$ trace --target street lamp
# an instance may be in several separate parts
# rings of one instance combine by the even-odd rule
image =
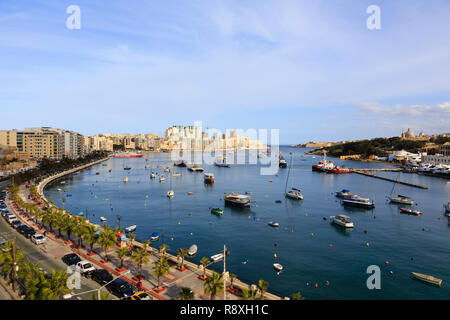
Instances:
[[[97,291],[97,296],[99,301],[100,299],[100,292],[102,288],[103,288],[118,278],[122,276],[131,272],[132,271],[128,270],[125,272],[117,276],[110,281],[104,285],[96,289],[91,290],[80,293],[74,294],[68,293],[70,294],[66,294],[62,297],[65,299],[69,299],[76,296],[82,295],[88,293]]]

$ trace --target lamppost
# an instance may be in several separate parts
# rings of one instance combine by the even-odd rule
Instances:
[[[118,278],[122,276],[131,272],[132,271],[128,270],[127,271],[115,277],[110,281],[102,286],[100,288],[87,291],[80,293],[74,294],[70,293],[63,296],[64,299],[69,299],[73,297],[97,291],[97,296],[99,301],[101,298],[100,293],[101,289],[105,287],[109,284],[116,280]]]
[[[328,298],[328,287],[330,284],[330,283],[327,279],[324,284],[325,284],[326,288],[326,301]]]

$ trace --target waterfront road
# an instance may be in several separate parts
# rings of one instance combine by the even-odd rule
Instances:
[[[39,264],[45,271],[49,272],[52,270],[66,270],[67,266],[60,259],[66,254],[73,252],[68,248],[63,247],[51,241],[47,241],[46,244],[37,246],[18,232],[7,223],[4,218],[0,218],[0,233],[5,239],[10,240],[16,239],[16,245],[23,251],[26,258],[34,264]],[[99,284],[92,280],[81,276],[81,288],[73,291],[76,294],[100,288]],[[90,292],[73,298],[80,300],[89,300],[92,294],[97,292]],[[117,299],[111,293],[108,299]],[[8,200],[8,208],[10,212],[14,212],[10,206]],[[101,293],[106,292],[106,289],[102,288]]]

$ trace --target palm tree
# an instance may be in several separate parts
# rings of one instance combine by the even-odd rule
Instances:
[[[162,257],[161,257],[156,261],[154,262],[153,273],[153,274],[156,278],[157,276],[158,284],[157,288],[159,289],[161,286],[160,280],[161,276],[162,276],[169,272],[170,268],[166,258]]]
[[[257,292],[259,292],[255,289],[243,289],[242,291],[242,295],[241,299],[244,300],[256,300]]]
[[[5,279],[9,277],[13,273],[15,265],[19,270],[26,265],[26,261],[22,251],[18,248],[16,248],[15,257],[15,264],[13,257],[13,243],[10,242],[6,244],[3,250],[0,250],[0,259],[1,271]],[[15,290],[15,283],[16,279],[14,277],[12,280],[13,290]]]
[[[212,276],[208,279],[206,280],[205,285],[205,292],[210,294],[210,299],[213,300],[217,294],[223,291],[223,285],[224,285],[222,277],[223,275],[217,273],[213,271]]]
[[[65,215],[62,210],[57,210],[54,216],[54,224],[55,226],[58,230],[58,234],[57,238],[62,238],[62,234],[61,231],[64,226],[64,215]]]
[[[132,249],[133,247],[134,241],[136,237],[136,236],[135,234],[131,234],[129,237],[130,241],[130,245]]]
[[[297,292],[291,295],[292,300],[304,300],[304,297],[300,295],[302,294],[299,292]]]
[[[192,290],[190,288],[186,287],[182,287],[178,293],[179,299],[180,300],[193,300],[194,298],[194,294]]]
[[[90,247],[89,253],[90,251],[91,255],[93,252],[93,248],[95,244],[98,240],[98,237],[97,232],[94,226],[92,225],[86,225],[84,235],[85,240],[89,243]]]
[[[74,229],[74,234],[77,236],[78,240],[78,248],[81,248],[82,244],[83,237],[85,233],[87,225],[87,218],[79,217],[75,217],[76,225]]]
[[[168,245],[166,244],[162,244],[159,248],[160,253],[162,257],[165,257],[166,252],[170,249]]]
[[[66,232],[68,237],[68,241],[71,241],[71,236],[72,232],[76,229],[77,225],[77,223],[74,218],[73,216],[67,214],[63,217],[61,223],[62,221],[61,229]]]
[[[108,226],[110,225],[105,225],[100,233],[100,235],[98,241],[99,244],[103,250],[105,254],[104,262],[108,262],[107,250],[114,245],[116,241],[116,237],[113,230]]]
[[[53,208],[46,212],[45,212],[42,218],[43,223],[49,226],[50,228],[50,232],[54,233],[53,232],[53,226],[55,222],[55,219],[53,214],[54,212]]]
[[[129,250],[125,247],[123,247],[116,250],[116,254],[119,259],[120,259],[121,263],[119,269],[123,269],[124,267],[124,259],[128,256],[130,255]]]
[[[27,273],[24,278],[25,280],[25,287],[27,298],[30,300],[48,300],[52,294],[48,277],[45,274],[45,273],[39,270],[38,266],[34,266],[31,262],[30,267]]]
[[[181,265],[179,270],[183,270],[184,264],[184,258],[188,252],[188,249],[184,248],[179,248],[177,256],[180,257],[181,257]]]
[[[142,277],[142,265],[147,264],[149,261],[149,253],[145,250],[141,248],[137,248],[133,253],[131,258],[134,263],[138,265],[139,275],[138,273],[138,278],[141,279]]]
[[[264,300],[264,295],[268,288],[269,283],[268,282],[261,279],[260,281],[259,279],[258,285],[261,291],[261,300]]]
[[[143,246],[143,248],[146,252],[150,244],[150,241],[148,240],[146,240],[142,242]]]
[[[50,297],[51,297],[51,300],[58,300],[61,296],[70,292],[71,291],[67,286],[68,275],[66,271],[67,270],[62,270],[58,271],[52,270],[51,273],[51,277],[49,281],[50,283],[50,288],[52,293]]]
[[[200,263],[203,267],[203,274],[202,278],[205,279],[206,275],[206,267],[210,264],[210,260],[206,257],[203,257],[200,261]]]

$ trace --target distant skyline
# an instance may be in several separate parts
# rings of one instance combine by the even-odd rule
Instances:
[[[221,129],[280,129],[280,144],[296,144],[308,141],[333,141],[396,136],[409,127],[416,133],[436,134],[450,131],[450,3],[444,0],[354,1],[347,0],[285,1],[238,0],[218,1],[176,1],[164,2],[140,0],[132,1],[71,0],[0,1],[0,129],[48,126],[73,130],[86,135],[101,133],[154,133],[161,135],[172,125],[192,125],[199,119],[205,127]],[[368,30],[366,8],[375,4],[381,9],[381,30]],[[81,30],[68,30],[66,8],[76,4],[81,10]]]

